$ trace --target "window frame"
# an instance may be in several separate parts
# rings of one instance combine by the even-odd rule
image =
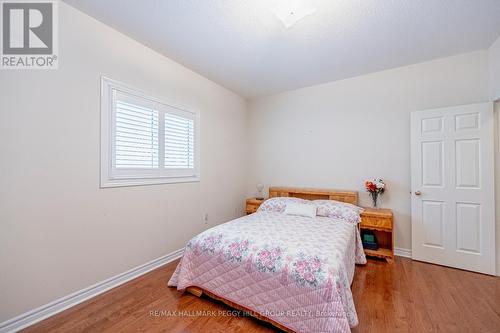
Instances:
[[[115,187],[194,182],[200,181],[200,113],[183,106],[164,101],[140,90],[107,77],[101,76],[101,102],[100,151],[100,188]],[[144,100],[152,107],[158,110],[159,129],[158,134],[158,154],[159,164],[158,168],[114,168],[115,144],[115,91],[127,95],[132,99],[137,98]],[[181,169],[163,168],[165,159],[164,130],[165,112],[193,119],[194,125],[194,169],[179,168]]]

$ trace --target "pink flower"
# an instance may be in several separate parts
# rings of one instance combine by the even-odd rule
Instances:
[[[319,269],[321,264],[320,265],[320,261],[316,258],[314,258],[311,265],[313,270],[315,270],[315,271]]]
[[[307,266],[307,263],[303,260],[299,260],[298,262],[297,260],[296,266],[301,267],[305,268],[303,267]]]
[[[315,279],[314,274],[313,274],[310,272],[306,272],[304,275],[304,279],[309,282],[313,282]]]

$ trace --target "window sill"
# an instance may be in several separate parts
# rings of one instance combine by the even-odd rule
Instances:
[[[183,177],[161,178],[149,178],[127,179],[101,179],[100,188],[124,187],[131,186],[156,185],[177,183],[181,183],[200,182],[200,176],[194,176],[192,177]]]

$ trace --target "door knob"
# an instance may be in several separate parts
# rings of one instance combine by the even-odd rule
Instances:
[[[415,191],[415,195],[420,196],[422,194],[421,191]]]

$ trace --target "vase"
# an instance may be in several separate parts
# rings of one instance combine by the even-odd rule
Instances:
[[[378,208],[378,201],[377,203],[379,194],[378,192],[370,192],[370,195],[372,200],[372,204],[373,208]]]

